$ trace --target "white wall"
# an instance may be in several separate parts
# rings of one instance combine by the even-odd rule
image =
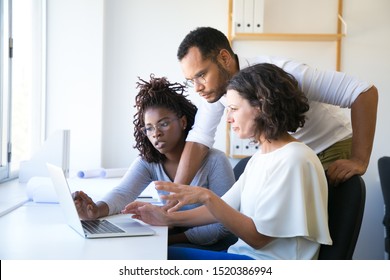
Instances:
[[[47,137],[60,129],[70,129],[71,145],[70,157],[71,169],[92,168],[99,166],[101,162],[102,136],[102,115],[103,47],[103,0],[49,0],[47,4],[47,95]]]
[[[148,79],[150,73],[168,78],[173,81],[182,81],[183,77],[176,56],[176,50],[183,37],[191,30],[198,26],[211,26],[227,32],[227,0],[163,0],[74,0],[68,1],[50,0],[48,4],[49,37],[48,42],[48,85],[49,101],[56,107],[50,108],[48,116],[50,129],[65,127],[72,129],[71,156],[71,169],[95,165],[107,167],[127,167],[138,154],[133,148],[133,103],[137,77]],[[390,72],[390,18],[388,14],[390,2],[386,0],[365,1],[361,0],[344,0],[344,17],[348,25],[348,34],[343,41],[342,52],[342,70],[372,82],[378,87],[380,95],[376,139],[369,169],[364,177],[367,187],[367,200],[365,216],[355,255],[355,259],[382,259],[384,254],[382,221],[383,215],[383,201],[378,180],[377,159],[384,154],[390,155],[390,150],[384,139],[389,139],[389,130],[384,121],[390,117],[390,111],[386,109],[385,104],[390,104],[388,76]],[[234,49],[242,55],[271,54],[289,56],[320,68],[334,68],[334,43],[280,42],[276,44],[268,42],[251,42],[247,44],[241,42],[234,45]],[[294,0],[302,3],[306,1],[306,7],[319,6],[317,15],[311,10],[298,15],[291,23],[284,24],[294,13],[282,11],[284,6],[290,12],[289,0],[272,0],[274,4],[269,6],[268,11],[283,13],[277,17],[267,15],[268,28],[290,28],[299,30],[331,32],[334,28],[334,18],[328,20],[327,15],[334,17],[332,11],[336,9],[335,0]],[[225,124],[219,126],[216,142],[217,149],[225,150]],[[196,103],[198,98],[195,93],[189,94]]]
[[[107,166],[118,167],[128,166],[137,154],[132,148],[133,144],[133,127],[132,123],[134,112],[133,108],[136,91],[135,87],[138,76],[144,79],[149,79],[149,75],[153,73],[157,76],[164,76],[173,81],[184,81],[176,55],[177,48],[182,38],[191,30],[200,25],[211,25],[226,31],[227,15],[227,5],[225,0],[206,1],[150,0],[135,1],[121,0],[105,1],[105,41],[104,74],[103,161],[103,165]],[[224,151],[224,135],[219,136],[219,144]],[[192,94],[195,103],[198,95]]]
[[[344,41],[343,50],[342,70],[350,73],[370,81],[377,86],[379,93],[379,97],[378,118],[374,146],[369,168],[364,177],[367,187],[367,195],[366,206],[362,229],[355,255],[356,257],[366,259],[375,258],[382,258],[384,247],[382,222],[383,216],[383,200],[378,177],[377,162],[380,157],[386,155],[390,155],[390,148],[388,144],[390,133],[388,121],[390,118],[390,110],[387,108],[390,104],[390,85],[389,81],[390,65],[390,19],[388,11],[390,11],[390,2],[386,0],[367,1],[361,0],[345,0],[344,13],[345,19],[348,23],[348,35]]]

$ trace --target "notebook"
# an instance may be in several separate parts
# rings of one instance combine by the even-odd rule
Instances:
[[[58,200],[65,216],[67,224],[82,236],[86,238],[102,238],[113,237],[136,236],[154,235],[155,231],[146,225],[132,219],[127,215],[118,215],[113,219],[107,220],[109,219],[89,220],[80,220],[72,196],[69,186],[63,171],[60,167],[47,163],[47,167],[52,181],[58,197]],[[92,227],[100,227],[99,229],[91,231]]]

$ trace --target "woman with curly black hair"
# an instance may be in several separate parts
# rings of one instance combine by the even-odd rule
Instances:
[[[128,204],[134,201],[147,186],[153,181],[173,181],[185,143],[186,136],[193,125],[197,107],[186,98],[184,86],[178,83],[170,83],[165,77],[157,78],[151,75],[149,81],[139,79],[137,86],[139,91],[135,98],[135,107],[137,111],[134,117],[134,135],[136,143],[133,147],[139,150],[139,156],[131,165],[118,186],[106,195],[102,200],[95,203],[82,190],[74,193],[75,202],[80,218],[85,219],[93,219],[118,213]],[[224,153],[215,149],[210,149],[209,153],[198,171],[191,184],[204,187],[208,189],[220,197],[232,186],[235,181],[231,165]],[[217,250],[222,249],[236,241],[235,237],[219,223],[206,226],[171,230],[169,234],[169,244],[177,244],[174,246],[182,246],[203,247]],[[187,205],[186,210],[199,206],[199,204]]]
[[[195,105],[188,100],[184,94],[186,88],[178,83],[171,83],[165,78],[155,78],[151,76],[150,83],[140,79],[137,86],[140,90],[135,99],[135,107],[138,111],[134,116],[134,135],[136,143],[134,147],[138,149],[142,158],[149,162],[167,164],[163,162],[167,156],[159,150],[158,146],[155,145],[159,135],[152,137],[157,128],[152,125],[145,123],[145,117],[153,111],[158,109],[168,111],[169,115],[174,116],[171,118],[166,118],[158,121],[160,131],[164,131],[168,130],[172,122],[178,121],[183,131],[174,136],[181,138],[173,143],[174,146],[178,142],[184,144],[185,139],[194,122],[195,116],[197,109]],[[181,152],[177,154],[181,155]]]
[[[134,213],[134,217],[153,225],[184,226],[196,226],[219,222],[238,237],[238,241],[230,247],[227,252],[219,252],[189,248],[168,248],[168,259],[317,259],[321,244],[332,244],[328,228],[327,205],[327,183],[325,172],[317,155],[305,144],[290,135],[305,124],[305,114],[309,108],[307,99],[299,87],[295,78],[276,65],[263,63],[251,66],[240,71],[230,80],[227,89],[227,120],[236,134],[241,138],[250,138],[259,143],[260,149],[249,160],[243,173],[229,191],[221,198],[204,188],[177,184],[169,182],[156,182],[156,190],[163,190],[169,193],[162,198],[180,201],[177,205],[166,212],[146,203],[135,202],[127,206],[125,213]],[[182,206],[199,202],[204,205],[191,210],[175,212]]]

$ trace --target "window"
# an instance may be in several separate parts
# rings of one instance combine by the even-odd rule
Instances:
[[[45,92],[45,20],[46,4],[45,0],[0,0],[0,27],[1,31],[0,46],[1,63],[0,68],[0,99],[1,103],[0,114],[0,141],[1,145],[0,154],[0,181],[17,177],[20,162],[29,159],[36,148],[42,143],[44,132]]]

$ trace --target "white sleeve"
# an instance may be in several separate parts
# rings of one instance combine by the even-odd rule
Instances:
[[[368,90],[373,85],[342,72],[325,70],[320,70],[303,63],[285,58],[269,56],[261,56],[249,59],[240,59],[240,63],[243,67],[263,62],[271,63],[276,65],[292,75],[296,78],[302,90],[310,101],[320,102],[338,106],[344,108],[350,108],[357,97],[363,92]]]
[[[310,71],[306,72],[304,76],[305,78],[303,86],[303,90],[309,99],[310,100],[326,103],[339,106],[343,108],[350,108],[357,97],[363,92],[369,89],[373,85],[357,79],[344,73],[333,71],[320,71],[316,69],[311,69]]]
[[[218,101],[214,103],[209,103],[203,99],[199,104],[197,113],[195,118],[195,122],[187,137],[186,141],[190,142],[194,142],[202,144],[210,148],[214,145],[216,131],[219,124],[223,115],[225,107],[222,103]]]
[[[372,85],[342,72],[316,69],[305,64],[290,60],[288,61],[284,61],[282,65],[283,69],[293,75],[297,80],[302,90],[310,101],[315,101],[338,106],[344,108],[350,108],[357,97],[363,92],[368,90]]]
[[[220,198],[225,202],[231,207],[238,211],[240,211],[241,203],[241,195],[242,187],[244,184],[243,179],[244,181],[243,176],[240,176],[240,177],[237,182],[233,184],[233,186]]]
[[[265,182],[266,187],[262,190],[261,195],[257,195],[254,202],[255,208],[253,220],[259,232],[268,236],[281,237],[287,237],[302,236],[320,243],[328,244],[330,241],[327,219],[327,184],[325,175],[321,165],[313,152],[308,148],[305,150],[295,147],[296,150],[290,152],[290,156],[286,153],[283,159],[277,159],[280,163],[270,172],[268,178]]]

